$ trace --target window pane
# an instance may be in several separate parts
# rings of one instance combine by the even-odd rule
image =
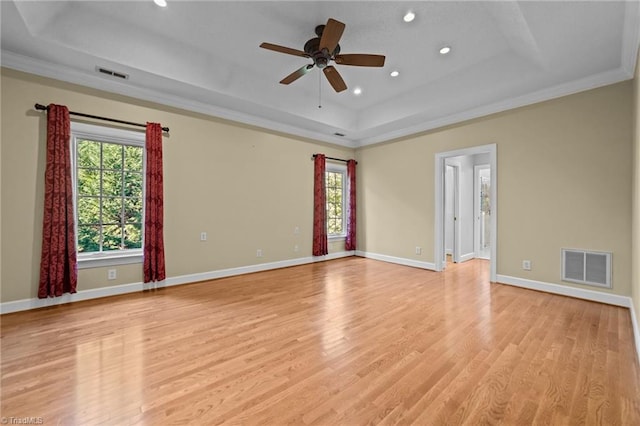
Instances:
[[[142,222],[142,207],[143,203],[141,198],[124,198],[124,223],[138,222]]]
[[[338,204],[332,202],[330,212],[330,216],[333,218],[337,218],[338,216]]]
[[[331,220],[331,234],[340,234],[341,232],[341,219],[335,218]]]
[[[102,223],[106,224],[121,223],[122,221],[122,198],[103,198],[102,203]]]
[[[125,146],[124,151],[125,156],[124,159],[124,166],[125,170],[132,171],[137,171],[141,172],[143,169],[143,147]]]
[[[339,235],[343,233],[343,219],[342,215],[343,209],[343,189],[344,173],[340,172],[327,172],[326,177],[327,212],[327,230],[329,235]]]
[[[100,251],[100,226],[95,225],[91,226],[78,226],[78,243],[77,252],[95,252]]]
[[[122,196],[122,173],[119,171],[108,171],[104,170],[103,173],[103,183],[102,192],[103,196]]]
[[[79,169],[77,174],[78,184],[78,195],[91,195],[98,196],[100,193],[100,171],[96,169]]]
[[[100,132],[96,130],[96,136],[91,136],[91,140],[71,139],[76,142],[75,150],[77,154],[74,159],[77,181],[76,215],[78,224],[78,252],[97,252],[141,248],[143,231],[143,204],[144,186],[143,165],[144,147],[140,145],[127,145],[111,142],[100,142]]]
[[[100,199],[96,197],[79,197],[78,202],[78,224],[100,224]]]
[[[127,249],[142,248],[142,223],[136,223],[134,224],[129,224],[125,225],[124,231],[125,235],[125,248]]]
[[[129,197],[135,197],[142,198],[142,187],[143,179],[141,173],[135,173],[125,172],[124,177],[125,181],[124,186],[124,196]]]
[[[103,235],[103,251],[118,250],[122,248],[122,236],[123,228],[119,225],[103,225],[102,229]]]
[[[122,169],[123,157],[123,146],[119,144],[108,143],[102,142],[103,148],[103,163],[102,165],[104,169],[113,169],[118,170]]]
[[[85,140],[80,140],[82,141],[78,141],[77,146],[78,167],[95,168],[100,168],[100,142],[97,142]]]
[[[342,186],[342,173],[335,173],[335,184],[336,186],[341,188]]]

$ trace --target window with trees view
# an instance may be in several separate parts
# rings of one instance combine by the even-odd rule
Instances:
[[[77,234],[77,250],[81,259],[83,254],[118,255],[127,252],[141,251],[143,238],[144,175],[143,171],[144,149],[144,137],[134,132],[90,126],[84,126],[85,131],[73,131],[79,126],[72,126],[72,148],[74,164],[76,230]]]
[[[345,221],[344,212],[346,211],[344,203],[346,198],[345,196],[346,168],[335,166],[328,167],[326,173],[326,190],[327,212],[327,236],[345,236]]]

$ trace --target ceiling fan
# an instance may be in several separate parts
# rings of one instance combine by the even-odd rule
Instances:
[[[304,66],[282,79],[279,83],[287,85],[308,73],[315,66],[322,70],[328,81],[337,93],[346,90],[347,86],[336,68],[328,63],[333,60],[336,64],[343,65],[370,67],[384,67],[385,55],[361,54],[340,54],[340,48],[339,41],[345,29],[345,24],[329,17],[326,25],[318,25],[315,29],[316,37],[309,40],[305,43],[303,51],[269,43],[262,43],[259,47],[278,52],[312,59],[313,63]]]

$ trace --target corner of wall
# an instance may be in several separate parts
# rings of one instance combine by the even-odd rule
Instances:
[[[640,311],[640,71],[638,65],[640,58],[640,51],[636,58],[635,69],[633,83],[633,98],[632,119],[633,131],[632,156],[633,160],[632,171],[632,214],[631,263],[631,295],[632,299],[631,314],[631,318],[634,331],[635,343],[638,358],[640,362],[640,326],[639,319],[635,314]]]

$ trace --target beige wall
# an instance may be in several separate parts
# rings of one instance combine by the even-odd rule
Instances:
[[[635,325],[640,329],[640,301],[640,79],[639,58],[635,68],[635,74],[633,82],[633,157],[632,200],[632,275],[631,279],[633,303],[638,323]],[[640,347],[640,342],[636,342],[636,347]]]
[[[204,116],[4,69],[2,73],[1,186],[2,201],[1,216],[2,241],[1,302],[37,297],[45,156],[45,115],[32,109],[35,102],[64,104],[77,111],[140,122],[157,121],[171,129],[164,143],[165,201],[165,236],[167,275],[171,277],[311,256],[313,164],[311,155],[318,152],[341,158],[353,158],[354,151],[263,131]],[[106,267],[80,270],[78,291],[141,281],[141,265],[117,266],[118,280],[107,281]],[[330,252],[342,251],[345,243],[330,244]],[[208,232],[208,242],[199,242],[199,236],[202,231]],[[263,249],[263,258],[256,258],[257,248]],[[299,235],[293,235],[296,225],[301,229]],[[297,243],[300,252],[293,252]]]
[[[359,165],[359,250],[427,262],[434,262],[434,155],[439,152],[493,143],[497,144],[498,238],[497,274],[571,286],[561,280],[561,247],[613,251],[613,293],[631,296],[631,209],[632,85],[629,81],[506,112],[390,143],[359,149],[356,154]],[[532,271],[521,270],[521,263],[525,258],[532,261]],[[422,255],[415,255],[415,245],[423,248]]]
[[[631,173],[640,163],[637,148],[632,165],[632,141],[638,147],[639,135],[632,136],[632,102],[638,98],[638,87],[625,82],[456,125],[397,141],[358,149],[355,155],[359,162],[358,248],[363,251],[433,263],[434,189],[434,153],[496,142],[498,157],[498,274],[568,285],[560,281],[560,247],[613,251],[613,294],[632,295],[631,226]],[[171,277],[311,256],[312,167],[311,155],[317,151],[344,158],[354,156],[353,150],[271,133],[217,119],[4,69],[2,79],[0,182],[2,197],[0,213],[2,302],[36,297],[42,213],[45,127],[43,114],[33,110],[34,102],[66,104],[75,110],[139,121],[158,121],[172,128],[165,140],[165,197],[167,273]],[[141,281],[141,265],[118,266],[118,280],[106,281],[106,267],[80,271],[79,290]],[[636,310],[640,312],[637,261],[633,268]],[[531,259],[533,271],[520,270],[522,259]],[[208,231],[209,241],[199,242],[200,231]],[[331,252],[342,251],[342,244],[331,244]],[[637,225],[633,232],[635,248],[639,245]],[[255,258],[257,248],[263,249],[264,258]],[[634,199],[637,222],[638,183]],[[415,255],[415,245],[423,248],[422,255]],[[293,232],[295,225],[301,227],[298,237]],[[296,243],[301,248],[297,254],[292,249]]]

